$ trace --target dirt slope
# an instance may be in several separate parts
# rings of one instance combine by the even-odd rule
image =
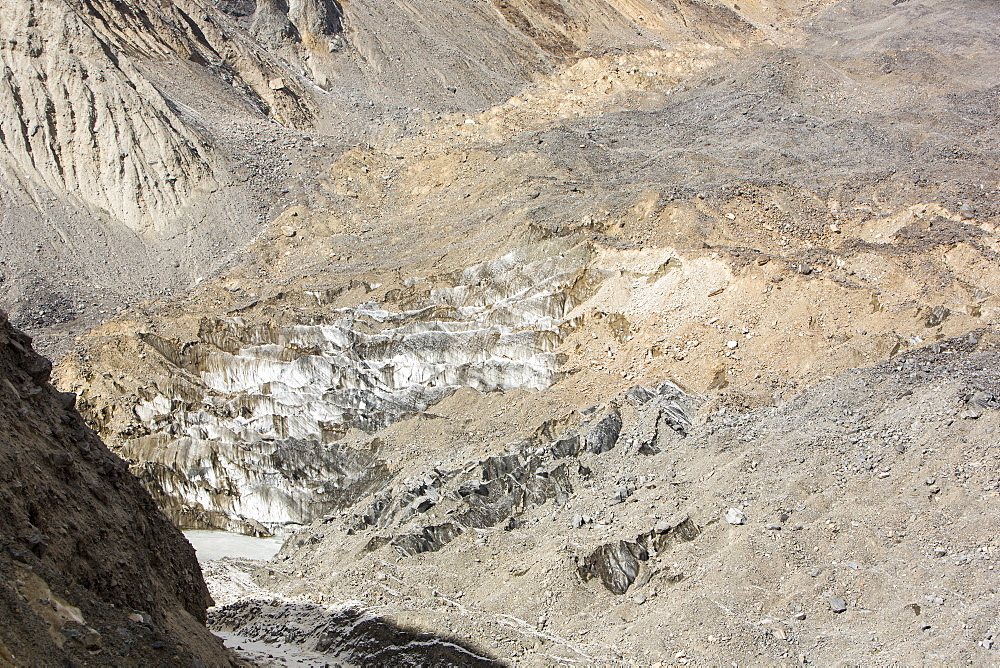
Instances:
[[[51,365],[31,349],[30,338],[11,327],[4,316],[0,329],[0,438],[3,460],[0,488],[4,509],[0,522],[0,570],[3,574],[0,590],[0,665],[232,665],[232,659],[203,625],[210,598],[192,548],[129,473],[123,461],[107,449],[76,413],[73,395],[59,393],[47,382]]]
[[[981,332],[911,352],[872,368],[843,373],[773,407],[748,412],[691,410],[692,425],[682,425],[668,403],[636,391],[613,398],[622,417],[621,432],[598,448],[567,449],[574,433],[589,434],[578,398],[555,387],[544,399],[549,429],[525,425],[514,433],[497,433],[497,423],[539,408],[535,396],[456,396],[436,408],[439,418],[398,425],[381,435],[380,453],[402,462],[386,504],[370,497],[293,535],[275,563],[258,566],[230,562],[212,573],[220,589],[234,592],[234,573],[249,573],[256,585],[294,602],[353,601],[397,624],[447,632],[477,644],[514,666],[761,663],[773,665],[993,664],[998,605],[995,588],[997,468],[997,333]],[[231,601],[212,615],[217,625],[259,638],[266,634],[315,650],[316,640],[249,612],[254,602]],[[308,619],[339,639],[345,632],[317,609]],[[456,534],[443,527],[468,526]]]

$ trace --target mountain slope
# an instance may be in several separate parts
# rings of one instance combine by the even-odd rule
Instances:
[[[62,662],[131,665],[158,663],[229,666],[231,658],[203,625],[210,599],[192,548],[156,507],[119,458],[108,451],[75,411],[73,395],[59,393],[47,382],[51,364],[31,350],[30,339],[11,327],[5,317],[0,325],[0,438],[4,463],[0,475],[0,496],[5,502],[0,523],[0,570],[4,575],[0,593],[3,622],[0,626],[0,665],[49,665]]]

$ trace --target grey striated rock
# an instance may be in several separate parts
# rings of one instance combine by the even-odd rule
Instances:
[[[635,405],[640,420],[640,438],[638,444],[638,453],[650,456],[660,451],[658,445],[663,435],[672,432],[685,436],[692,425],[689,413],[696,399],[685,392],[672,382],[664,381],[654,391],[637,385],[626,392],[626,398]]]
[[[643,546],[633,542],[621,540],[614,543],[602,545],[588,555],[578,567],[578,573],[584,581],[594,578],[599,578],[604,586],[614,594],[624,594],[635,580],[639,572],[640,562],[648,560],[649,554]]]
[[[639,576],[642,563],[655,554],[665,552],[678,543],[694,540],[700,534],[700,530],[687,515],[682,515],[669,521],[660,523],[651,531],[640,535],[633,541],[620,540],[616,542],[604,544],[598,547],[577,564],[577,573],[585,581],[598,577],[604,586],[614,594],[625,594]],[[643,581],[650,579],[648,573]]]
[[[594,454],[601,454],[614,448],[618,440],[622,427],[621,415],[617,407],[613,405],[603,412],[598,412],[596,417],[589,424],[589,428],[584,437],[584,443],[587,451]]]

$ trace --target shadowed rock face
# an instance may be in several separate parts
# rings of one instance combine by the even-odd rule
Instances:
[[[0,517],[0,629],[0,665],[49,665],[97,662],[113,665],[149,665],[170,658],[186,666],[197,658],[212,665],[228,664],[227,654],[202,625],[210,600],[193,550],[116,456],[86,427],[74,407],[75,396],[56,392],[47,381],[51,365],[31,350],[30,339],[12,328],[0,313],[0,495],[4,510]]]
[[[212,626],[224,636],[235,631],[239,638],[289,645],[296,648],[294,655],[301,658],[309,657],[318,662],[328,657],[361,665],[424,666],[498,668],[506,664],[492,658],[484,651],[455,638],[439,637],[430,633],[407,629],[359,609],[346,606],[336,609],[306,604],[291,604],[274,601],[243,601],[213,610]]]

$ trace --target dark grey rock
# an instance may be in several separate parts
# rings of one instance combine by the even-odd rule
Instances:
[[[597,577],[608,590],[615,594],[624,594],[635,580],[640,570],[640,561],[647,561],[650,555],[643,546],[633,542],[621,540],[615,543],[601,545],[583,560],[578,567],[578,573],[584,581]]]

